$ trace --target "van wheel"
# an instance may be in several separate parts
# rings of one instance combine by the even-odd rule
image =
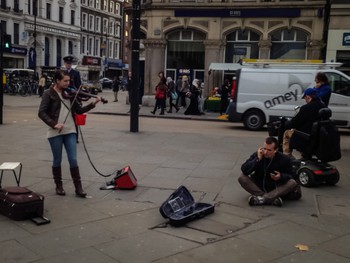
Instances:
[[[245,114],[243,122],[246,129],[255,131],[260,130],[262,129],[265,123],[265,119],[263,114],[261,111],[257,110],[250,110]]]

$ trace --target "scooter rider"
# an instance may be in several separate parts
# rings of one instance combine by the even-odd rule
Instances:
[[[320,120],[319,114],[319,110],[326,107],[324,103],[320,99],[317,95],[317,92],[315,88],[309,88],[304,91],[303,100],[305,98],[306,104],[300,107],[299,112],[290,120],[285,123],[286,130],[283,136],[283,153],[288,156],[292,157],[292,152],[293,148],[303,152],[308,144],[306,140],[299,135],[294,134],[294,129],[305,133],[310,134],[312,130],[312,126],[314,122]]]

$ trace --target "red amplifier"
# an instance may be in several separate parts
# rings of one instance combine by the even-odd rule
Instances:
[[[130,167],[131,166],[127,166],[122,169],[118,171],[114,179],[115,189],[134,189],[137,185],[137,180],[132,171]]]

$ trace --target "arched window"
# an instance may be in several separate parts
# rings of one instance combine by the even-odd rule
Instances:
[[[45,58],[44,65],[46,66],[50,66],[50,42],[49,38],[45,37]]]
[[[300,30],[294,29],[290,30],[285,29],[276,31],[270,34],[272,45],[270,53],[270,59],[307,59],[306,48],[306,42],[308,38],[307,34]]]
[[[59,68],[62,64],[62,47],[61,40],[59,39],[57,39],[56,44],[57,50],[56,48],[57,52],[56,51],[57,55],[57,59],[56,64]]]
[[[226,36],[226,42],[225,63],[238,63],[241,59],[250,58],[259,58],[259,50],[258,43],[261,37],[256,33],[250,30],[238,30],[231,33]]]
[[[178,69],[193,69],[194,73],[194,77],[203,79],[204,75],[198,72],[204,72],[205,48],[203,41],[206,37],[205,34],[198,31],[192,30],[178,30],[167,35],[167,59],[166,63],[167,75],[169,71],[170,76],[174,77],[174,72]]]
[[[73,42],[72,41],[68,41],[68,54],[73,54]]]

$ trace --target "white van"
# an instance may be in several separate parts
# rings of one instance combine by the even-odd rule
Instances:
[[[278,119],[282,116],[292,117],[295,113],[294,108],[298,105],[302,105],[306,103],[302,98],[303,93],[307,88],[316,86],[314,80],[317,72],[324,72],[328,77],[332,90],[332,94],[328,105],[332,112],[332,119],[339,127],[350,127],[350,77],[339,71],[334,69],[335,66],[340,66],[340,63],[304,64],[282,64],[254,63],[251,65],[244,66],[236,71],[236,80],[234,81],[231,99],[228,109],[228,120],[232,122],[243,122],[246,129],[251,130],[259,130],[267,123]]]

